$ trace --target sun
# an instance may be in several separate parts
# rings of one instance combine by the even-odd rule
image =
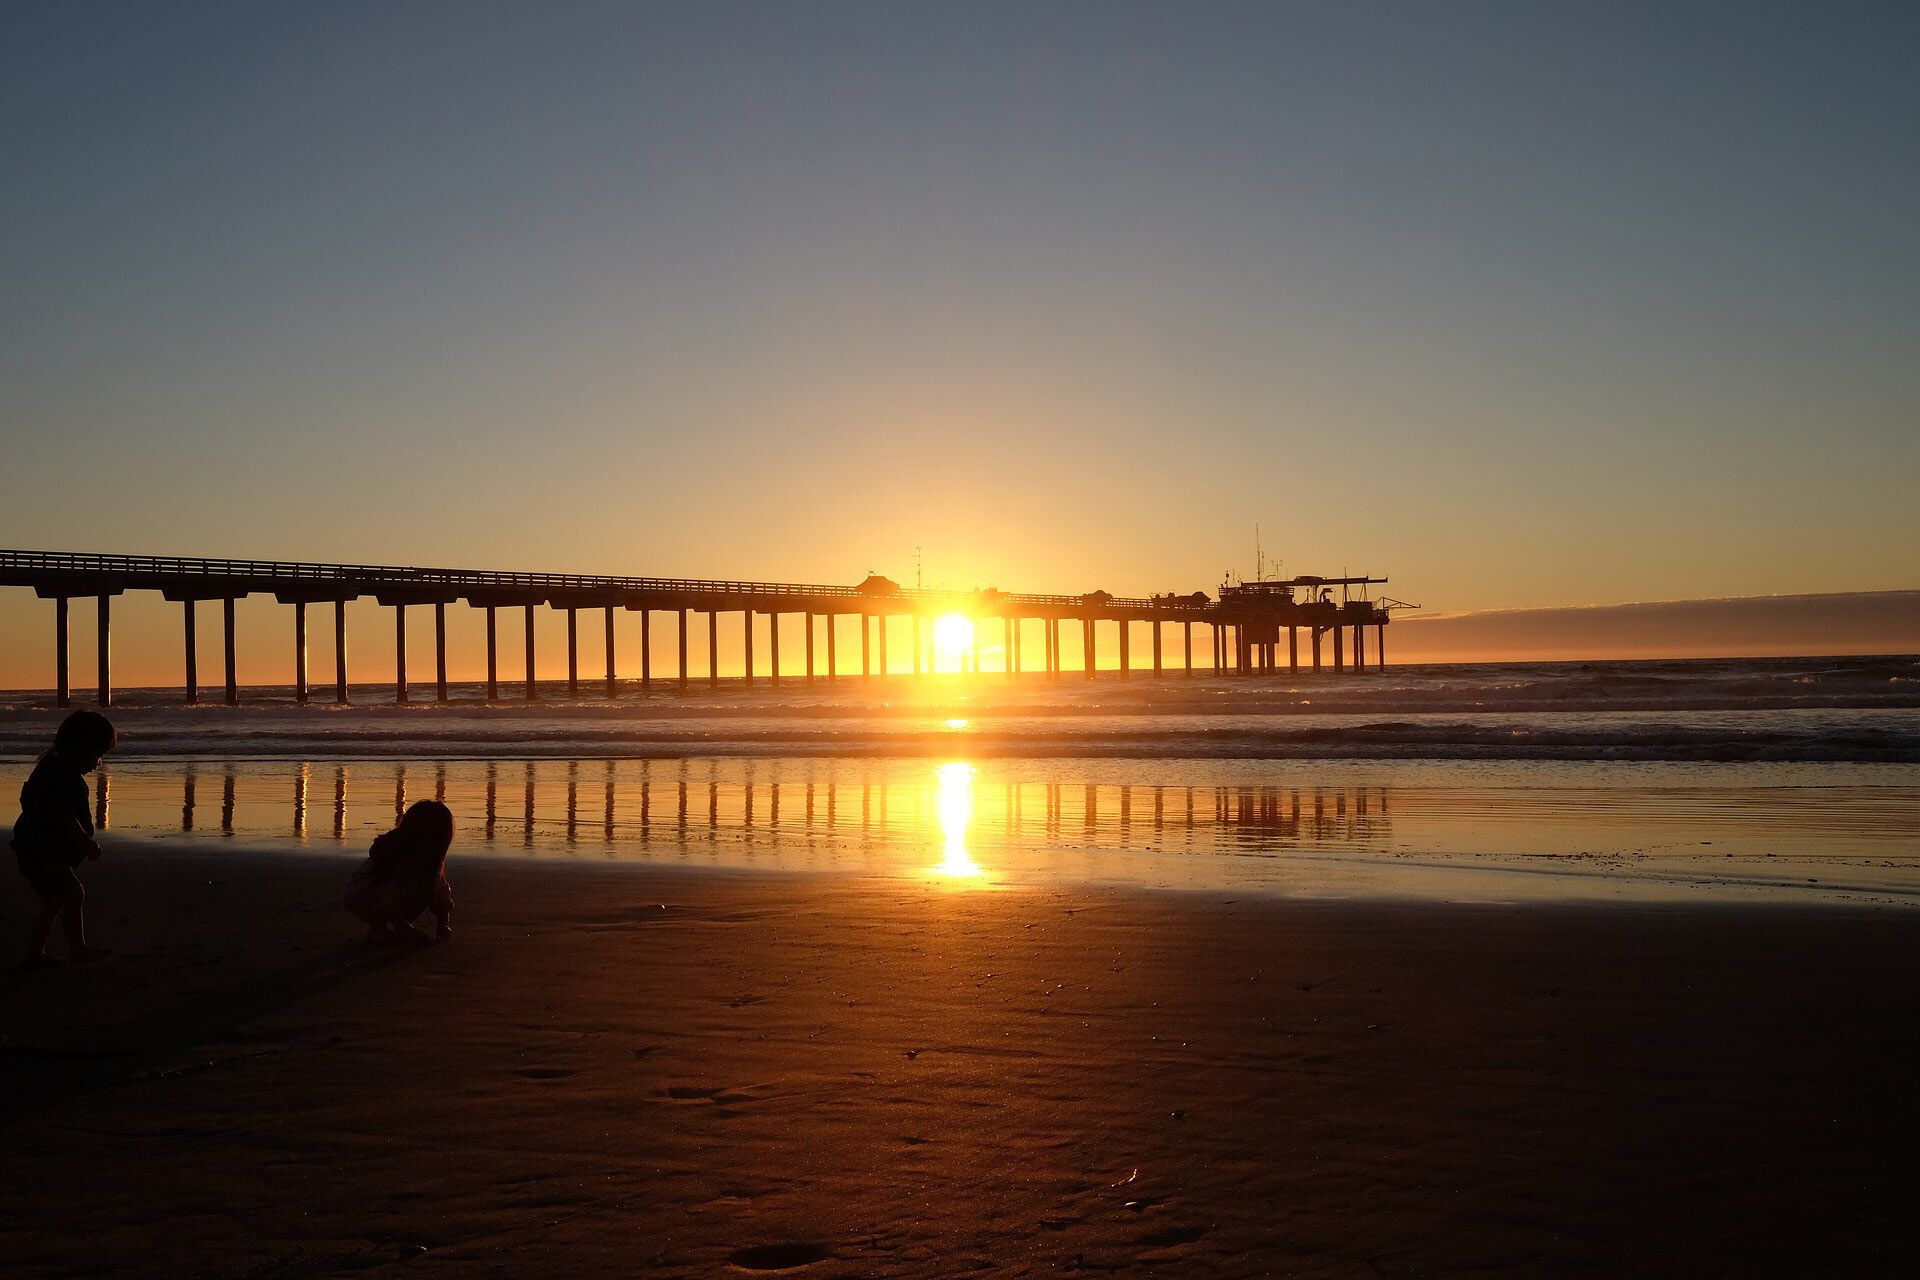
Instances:
[[[955,613],[940,616],[934,621],[932,633],[933,655],[936,670],[943,668],[958,670],[971,650],[974,639],[974,623],[967,615]]]

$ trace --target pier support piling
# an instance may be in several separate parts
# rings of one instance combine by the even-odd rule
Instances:
[[[1288,626],[1288,636],[1289,666],[1290,675],[1297,676],[1299,672],[1299,660],[1297,626]]]
[[[436,700],[443,703],[449,701],[445,619],[446,601],[434,601]]]
[[[58,706],[64,708],[71,704],[69,660],[69,605],[67,597],[59,596],[55,598],[56,648],[56,697]]]
[[[743,662],[742,681],[743,687],[751,687],[754,673],[753,634],[753,611],[749,608],[743,610]]]
[[[345,599],[334,601],[335,700],[338,705],[346,705],[349,700],[347,665],[347,649]]]
[[[1130,674],[1130,638],[1131,624],[1129,620],[1123,618],[1117,621],[1119,657],[1119,674],[1124,678]]]
[[[396,649],[395,703],[404,703],[408,702],[408,688],[406,664],[406,614],[404,605],[394,605]]]
[[[780,679],[780,615],[777,610],[768,612],[769,622],[769,645],[770,681],[772,685],[778,686]]]
[[[496,702],[498,698],[497,629],[496,606],[490,604],[484,607],[486,638],[486,699],[489,703]]]
[[[578,700],[577,620],[577,609],[570,607],[565,610],[567,627],[568,687],[570,700]]]
[[[97,597],[97,699],[100,706],[105,707],[112,705],[110,610],[111,595],[103,593]]]
[[[1083,675],[1090,679],[1094,676],[1097,659],[1097,635],[1094,617],[1088,616],[1082,619],[1083,643]]]
[[[804,648],[805,680],[810,683],[815,680],[815,615],[807,610],[803,615],[805,626]]]
[[[297,704],[305,704],[309,701],[308,678],[307,608],[306,601],[295,601],[294,606],[295,696]],[[192,603],[188,602],[189,651],[191,652]],[[195,701],[197,696],[192,686],[196,683],[190,674],[189,701]]]
[[[225,678],[225,703],[230,706],[238,704],[237,684],[235,630],[235,598],[225,597],[223,603]]]
[[[537,689],[535,663],[534,606],[530,603],[524,606],[524,634],[525,700],[530,702],[537,699]]]
[[[870,680],[872,675],[870,657],[871,641],[870,637],[872,616],[863,612],[859,615],[861,619],[861,672],[863,680]]]
[[[836,651],[837,613],[829,613],[825,615],[827,648],[827,677],[829,681],[837,680],[837,656]]]
[[[689,673],[688,610],[682,607],[677,613],[677,641],[678,645],[677,666],[677,682],[680,690],[683,694],[688,687]],[[643,656],[643,671],[651,659]],[[712,636],[713,640],[717,643],[717,636]]]
[[[710,688],[717,688],[719,680],[718,651],[718,610],[709,609],[708,618],[709,673],[708,678]],[[682,653],[684,670],[685,649]]]
[[[604,658],[606,694],[609,700],[617,698],[615,634],[614,624],[615,614],[614,606],[608,604],[604,610]],[[644,612],[643,614],[643,639],[646,631]]]
[[[641,681],[643,694],[651,691],[651,641],[650,610],[640,609],[641,634]],[[681,633],[681,658],[680,665],[683,676],[685,667],[684,638],[684,621]]]
[[[1334,674],[1339,675],[1344,671],[1344,628],[1336,624],[1331,628],[1333,643],[1333,653],[1332,662]]]
[[[185,701],[190,705],[198,703],[197,650],[196,631],[196,601],[190,598],[183,601]],[[304,643],[298,647],[304,649]]]

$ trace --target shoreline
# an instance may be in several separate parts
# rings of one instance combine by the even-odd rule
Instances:
[[[1850,882],[1777,874],[1768,878],[1705,875],[1683,867],[1631,867],[1619,872],[1582,868],[1603,864],[1542,853],[1532,866],[1510,855],[1476,854],[1383,862],[1357,855],[1330,852],[1296,855],[1290,866],[1324,877],[1291,886],[1269,880],[1221,878],[1207,881],[1152,876],[1116,861],[1141,856],[1103,853],[1081,861],[1072,872],[1048,871],[1060,855],[1029,851],[953,892],[1106,891],[1196,898],[1392,907],[1494,907],[1589,910],[1640,909],[1900,913],[1920,908],[1920,884]],[[795,877],[850,884],[923,888],[944,883],[926,858],[893,871],[864,870],[848,862],[832,865],[772,864],[748,860],[689,863],[663,855],[637,856],[593,847],[461,849],[457,837],[453,860],[462,866],[496,866],[571,875],[697,875]],[[364,848],[312,841],[217,838],[214,852],[204,834],[103,838],[107,858],[224,861],[295,857],[347,868],[366,855]],[[1233,855],[1216,855],[1229,870]],[[0,846],[9,830],[0,826]]]

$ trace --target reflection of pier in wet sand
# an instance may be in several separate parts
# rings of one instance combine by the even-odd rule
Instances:
[[[107,766],[94,787],[97,826],[122,835],[360,851],[414,801],[432,796],[454,810],[461,852],[898,874],[904,868],[967,865],[993,872],[1044,871],[1070,878],[1150,874],[1188,885],[1278,874],[1297,857],[1352,857],[1371,862],[1415,856],[1574,859],[1659,857],[1689,859],[1687,872],[1735,873],[1741,862],[1778,874],[1778,857],[1803,856],[1908,875],[1911,830],[1920,817],[1920,788],[1867,781],[1845,786],[1823,773],[1793,786],[1648,785],[1638,772],[1597,787],[1589,775],[1557,782],[1525,769],[1502,781],[1486,771],[1341,762],[1231,770],[1169,761],[1102,765],[1103,776],[1089,781],[1082,762],[720,758],[675,760],[541,759],[426,762],[358,761],[124,762]],[[1802,882],[1827,883],[1817,870]]]
[[[172,775],[178,803],[171,829],[186,834],[208,831],[211,817],[223,837],[243,833],[270,839],[356,841],[387,827],[412,802],[429,796],[451,806],[463,837],[486,845],[532,849],[730,843],[745,850],[851,837],[881,845],[938,843],[964,804],[966,825],[976,845],[1246,852],[1381,841],[1390,833],[1386,787],[1176,786],[1023,780],[976,781],[971,765],[929,767],[881,778],[856,769],[795,777],[792,768],[731,761],[526,760],[423,764],[363,762],[217,765],[218,807],[210,814],[209,765],[189,762]],[[158,827],[155,788],[164,776],[149,766],[102,774],[96,789],[98,822],[104,830],[116,780],[121,830]],[[310,821],[316,793],[331,798],[324,828]]]

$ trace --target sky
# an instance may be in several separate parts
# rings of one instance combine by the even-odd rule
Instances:
[[[1269,569],[1389,574],[1393,595],[1450,611],[1920,586],[1910,489],[1920,473],[1920,75],[1920,8],[1908,5],[563,4],[0,5],[0,425],[8,464],[0,546],[837,582],[878,570],[904,582],[1051,591],[1194,591],[1255,570],[1255,525]],[[0,596],[0,683],[43,665],[44,604],[17,590]]]

